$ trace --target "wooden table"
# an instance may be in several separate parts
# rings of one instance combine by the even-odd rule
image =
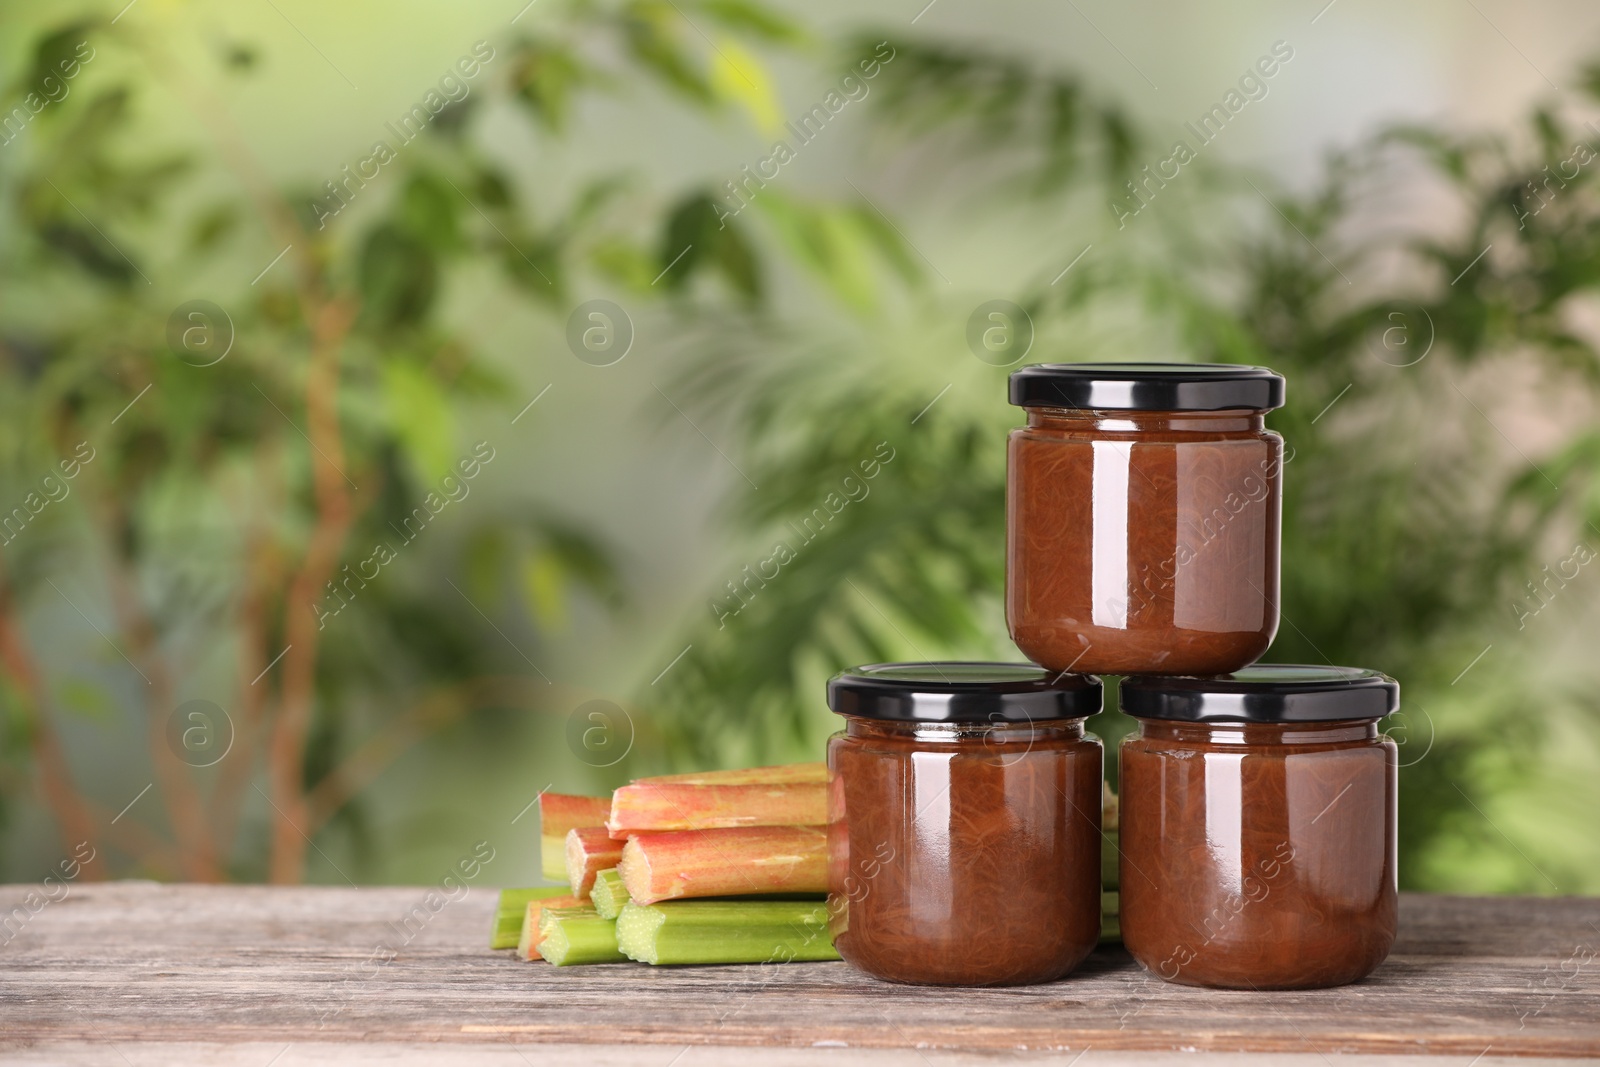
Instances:
[[[838,963],[751,967],[654,968],[629,964],[558,969],[485,948],[495,891],[480,886],[432,911],[426,889],[216,887],[117,883],[71,885],[67,896],[20,920],[12,908],[38,887],[0,886],[0,1059],[21,1063],[209,1063],[288,1067],[311,1062],[546,1063],[749,1064],[756,1045],[762,1065],[810,1062],[928,1065],[1042,1059],[1063,1063],[1091,1048],[1084,1065],[1198,1060],[1170,1054],[1200,1049],[1206,1062],[1257,1062],[1238,1053],[1276,1053],[1281,1060],[1328,1066],[1335,1055],[1449,1055],[1484,1066],[1505,1057],[1600,1057],[1600,900],[1405,896],[1396,951],[1371,980],[1343,989],[1294,993],[1213,992],[1166,985],[1142,972],[1120,948],[1101,949],[1077,975],[1048,986],[1001,990],[911,988],[880,983]]]

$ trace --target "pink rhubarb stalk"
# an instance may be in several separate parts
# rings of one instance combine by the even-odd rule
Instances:
[[[599,870],[618,867],[624,845],[610,837],[604,827],[581,827],[569,830],[565,844],[566,867],[573,895],[586,902]]]
[[[824,892],[828,889],[825,831],[819,827],[757,827],[637,833],[625,845],[617,868],[632,901],[640,906],[678,898]]]
[[[516,953],[519,958],[528,961],[542,959],[537,947],[541,939],[539,929],[542,911],[547,908],[566,908],[583,906],[584,902],[574,897],[568,896],[532,900],[527,905]]]
[[[695,830],[771,826],[820,826],[828,823],[827,786],[822,783],[711,785],[667,783],[645,780],[616,789],[606,826],[613,837],[624,838],[641,831]]]
[[[812,762],[763,767],[667,775],[638,779],[635,784],[732,785],[787,784],[792,783],[826,783],[830,778],[824,762]]]
[[[541,872],[544,879],[561,882],[569,880],[565,860],[566,837],[570,830],[581,827],[603,827],[609,812],[610,799],[606,797],[591,797],[546,793],[539,796],[540,820]]]

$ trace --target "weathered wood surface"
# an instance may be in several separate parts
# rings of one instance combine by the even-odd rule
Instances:
[[[929,989],[882,984],[840,964],[660,969],[628,964],[564,969],[523,963],[485,948],[494,892],[482,887],[432,913],[423,903],[428,890],[169,886],[122,883],[72,886],[69,894],[20,922],[12,910],[34,886],[0,886],[0,1048],[21,1054],[62,1042],[258,1044],[461,1043],[595,1043],[669,1045],[668,1054],[696,1045],[988,1050],[1268,1051],[1322,1057],[1353,1053],[1525,1056],[1600,1057],[1600,900],[1405,896],[1397,949],[1375,976],[1351,988],[1295,993],[1233,993],[1173,987],[1144,974],[1120,949],[1102,949],[1075,975],[1052,985],[1007,990]]]

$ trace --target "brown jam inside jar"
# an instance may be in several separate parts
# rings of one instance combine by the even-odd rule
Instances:
[[[846,728],[829,741],[828,759],[833,778],[830,833],[830,913],[835,944],[844,960],[879,978],[906,983],[949,985],[1014,985],[1049,981],[1067,974],[1095,947],[1100,929],[1100,831],[1103,747],[1083,730],[1083,719],[1101,706],[1097,679],[1059,678],[1030,665],[941,663],[882,665],[844,673],[829,683],[830,705],[846,717]]]
[[[1174,983],[1236,989],[1289,989],[1337,986],[1365,978],[1385,959],[1394,941],[1397,915],[1396,856],[1397,746],[1378,731],[1377,719],[1395,710],[1399,687],[1380,674],[1350,669],[1261,665],[1222,679],[1132,678],[1124,682],[1123,708],[1139,718],[1139,729],[1120,748],[1120,919],[1124,944],[1145,970]]]
[[[1012,639],[1029,658],[1051,669],[1103,673],[1211,674],[1232,671],[1251,663],[1268,649],[1278,624],[1280,477],[1283,461],[1283,440],[1264,426],[1265,411],[1282,404],[1282,379],[1263,368],[1180,364],[1070,364],[1028,367],[1012,376],[1011,400],[1027,409],[1027,426],[1012,432],[1008,446],[1007,523],[1007,617]]]

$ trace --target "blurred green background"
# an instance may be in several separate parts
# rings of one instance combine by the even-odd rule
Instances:
[[[96,878],[431,882],[482,839],[495,846],[494,882],[533,880],[538,838],[527,807],[541,788],[594,793],[653,770],[817,758],[833,727],[821,683],[838,668],[882,659],[1013,658],[1002,614],[1005,374],[1021,360],[1192,359],[1268,364],[1289,376],[1289,405],[1269,420],[1295,451],[1286,474],[1283,618],[1270,659],[1379,667],[1402,680],[1402,886],[1454,892],[1600,893],[1599,564],[1600,170],[1600,16],[1579,5],[1224,4],[1177,12],[1159,4],[805,5],[726,0],[316,5],[299,1],[17,3],[0,13],[0,687],[0,879],[32,880],[91,840]],[[1107,714],[1091,724],[1111,742],[1127,721]],[[794,557],[753,580],[782,541]]]

